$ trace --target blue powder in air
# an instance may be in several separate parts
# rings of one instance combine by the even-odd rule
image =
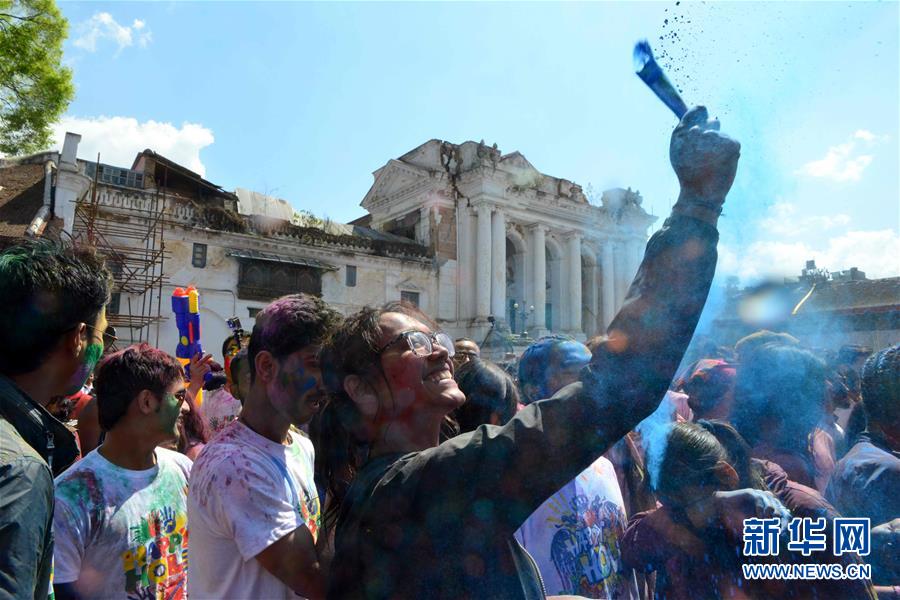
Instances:
[[[645,464],[650,477],[651,486],[655,490],[658,484],[661,465],[667,444],[667,438],[673,424],[676,408],[670,396],[667,393],[655,412],[639,423],[635,429],[641,435],[641,442],[645,455]]]

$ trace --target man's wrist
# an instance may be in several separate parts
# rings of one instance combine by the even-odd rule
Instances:
[[[687,192],[682,190],[677,201],[672,209],[672,214],[694,218],[710,224],[716,227],[718,219],[722,212],[722,206],[725,198],[708,198]]]

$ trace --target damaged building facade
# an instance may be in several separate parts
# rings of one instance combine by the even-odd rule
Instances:
[[[459,145],[433,139],[375,171],[373,185],[361,203],[369,214],[350,224],[321,222],[305,227],[291,222],[287,203],[240,189],[230,192],[149,149],[139,153],[129,168],[76,159],[80,135],[68,134],[62,151],[3,161],[0,176],[7,180],[20,171],[36,179],[28,194],[48,201],[30,200],[55,230],[96,245],[107,257],[115,280],[110,318],[122,342],[146,341],[173,350],[178,336],[169,303],[173,288],[193,284],[201,291],[201,332],[206,350],[218,355],[220,343],[230,334],[226,320],[237,315],[249,331],[257,312],[275,297],[300,291],[318,295],[345,314],[367,305],[402,299],[417,305],[453,335],[483,340],[492,328],[509,338],[532,339],[550,332],[563,332],[582,339],[603,331],[622,302],[642,256],[649,225],[656,219],[642,210],[640,195],[627,189],[604,192],[601,207],[590,204],[578,184],[539,173],[519,152],[504,155],[495,147],[469,141]],[[52,162],[52,173],[42,179],[37,172]]]
[[[602,207],[589,203],[581,187],[567,180],[542,174],[518,152],[504,155],[495,147],[469,141],[459,145],[432,139],[374,172],[375,182],[361,203],[369,214],[357,223],[413,239],[427,247],[435,262],[436,295],[429,309],[448,328],[481,340],[494,322],[502,321],[512,334],[538,337],[550,332],[566,333],[581,339],[604,331],[622,302],[643,255],[649,225],[656,219],[643,210],[639,193],[615,188],[602,194]]]

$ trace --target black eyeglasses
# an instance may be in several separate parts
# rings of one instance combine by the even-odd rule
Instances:
[[[405,339],[410,349],[418,356],[423,357],[428,356],[434,352],[434,342],[446,349],[449,357],[455,356],[454,341],[447,333],[439,332],[431,334],[415,330],[413,331],[407,331],[400,334],[377,351],[378,355],[382,354],[387,349],[402,339]]]
[[[118,341],[117,332],[115,328],[110,324],[101,334],[105,347],[108,347]],[[89,324],[85,323],[84,326],[96,332],[100,329]],[[70,331],[79,326],[75,325],[65,331]]]

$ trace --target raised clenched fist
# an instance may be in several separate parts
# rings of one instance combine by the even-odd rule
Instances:
[[[705,215],[716,216],[721,212],[721,207],[734,181],[740,152],[740,143],[719,132],[719,121],[709,120],[706,108],[701,106],[688,111],[673,132],[670,144],[670,160],[681,185],[681,191],[674,211],[701,217]]]

